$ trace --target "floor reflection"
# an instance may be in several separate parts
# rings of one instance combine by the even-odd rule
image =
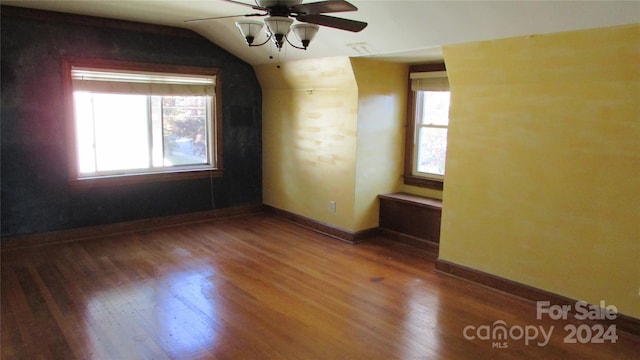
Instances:
[[[163,358],[167,355],[176,358],[182,358],[204,353],[215,348],[220,330],[218,307],[215,297],[217,290],[212,269],[198,267],[197,269],[173,271],[154,279],[131,285],[115,287],[109,290],[100,292],[91,298],[86,309],[86,320],[95,358],[122,358],[123,354],[130,358]]]
[[[440,345],[442,341],[440,332],[438,326],[438,317],[440,305],[438,295],[434,294],[432,289],[427,288],[425,282],[416,277],[407,287],[406,291],[408,295],[404,311],[405,315],[403,323],[403,327],[404,331],[402,340],[404,345],[401,348],[402,358],[409,359],[436,357],[440,350]]]

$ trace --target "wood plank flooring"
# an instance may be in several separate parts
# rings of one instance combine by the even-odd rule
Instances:
[[[566,321],[536,320],[536,304],[461,280],[434,273],[434,257],[381,237],[355,246],[342,243],[269,215],[249,216],[34,248],[3,251],[1,267],[1,359],[579,359],[637,359],[640,352],[640,339],[618,331],[616,344],[564,344]],[[498,348],[489,340],[466,340],[463,330],[470,325],[476,327],[466,335],[477,335],[476,329],[484,325],[492,326],[498,320],[504,321],[508,328],[534,326],[554,329],[549,342],[544,347],[536,344],[544,341],[541,335],[527,345],[524,339],[516,339],[517,331]]]

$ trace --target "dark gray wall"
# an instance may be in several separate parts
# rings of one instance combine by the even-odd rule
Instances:
[[[262,203],[261,182],[261,90],[252,67],[197,34],[185,30],[6,7],[2,7],[1,40],[1,235],[7,236],[67,229],[237,206]],[[222,178],[173,181],[89,189],[70,188],[69,184],[65,112],[62,88],[61,56],[71,56],[169,64],[216,67],[221,69],[225,174]]]

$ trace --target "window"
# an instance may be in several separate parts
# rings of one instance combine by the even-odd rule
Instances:
[[[69,102],[70,172],[73,180],[86,180],[91,181],[111,179],[121,182],[221,175],[221,122],[219,114],[219,79],[216,69],[173,66],[164,66],[133,63],[65,60],[65,72],[68,78],[65,86]]]
[[[410,68],[410,88],[409,105],[406,138],[404,182],[407,184],[438,189],[442,189],[444,181],[449,117],[449,108],[450,96],[448,80],[443,63],[430,65],[416,66]]]

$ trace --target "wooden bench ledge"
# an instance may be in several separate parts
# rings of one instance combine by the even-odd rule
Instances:
[[[379,198],[394,201],[402,202],[419,206],[427,207],[437,209],[442,209],[442,201],[437,199],[428,198],[416,195],[415,195],[400,192],[398,193],[384,194],[378,195]]]

